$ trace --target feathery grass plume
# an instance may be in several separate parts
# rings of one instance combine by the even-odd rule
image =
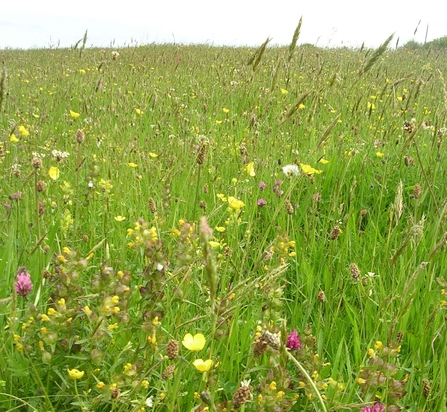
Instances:
[[[284,116],[284,117],[281,122],[281,125],[285,123],[298,109],[300,106],[304,101],[311,93],[311,91],[308,91],[301,95],[299,99],[297,101],[289,110]]]
[[[273,75],[271,84],[270,91],[271,92],[275,89],[277,82],[278,77],[280,70],[280,66],[282,62],[282,56],[278,55],[276,65],[273,71]]]
[[[294,33],[291,44],[289,45],[288,54],[288,58],[287,62],[290,63],[291,59],[292,61],[293,56],[296,46],[300,33],[302,22],[302,17],[301,17],[297,26],[294,32]]]
[[[266,49],[268,43],[269,43],[271,39],[267,38],[265,42],[260,46],[249,60],[247,64],[249,66],[253,64],[252,70],[255,72]]]
[[[396,226],[397,226],[401,217],[403,213],[404,208],[403,199],[403,185],[402,180],[400,180],[398,186],[396,195],[395,200],[390,210],[390,219],[394,219],[395,225]]]
[[[359,70],[359,77],[360,77],[370,70],[377,61],[386,51],[389,44],[393,38],[394,36],[394,32],[392,35],[388,37],[384,43],[378,47],[374,53],[372,55]]]
[[[415,222],[413,216],[410,216],[409,219],[410,227],[401,244],[390,260],[391,264],[395,264],[398,258],[410,242],[412,239],[417,245],[423,233],[425,224],[425,216],[424,214],[419,222]]]
[[[428,260],[432,260],[431,259],[440,249],[446,242],[447,240],[447,232],[444,232],[444,233],[441,238],[441,239],[435,246],[431,252]]]
[[[6,73],[6,69],[7,68],[3,67],[0,80],[0,113],[1,111],[5,93],[6,85],[6,77],[7,77]]]
[[[324,143],[332,130],[338,122],[339,118],[340,118],[341,114],[338,114],[334,119],[328,126],[317,143],[316,148],[317,149]]]

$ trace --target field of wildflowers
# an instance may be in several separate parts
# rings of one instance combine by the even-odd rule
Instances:
[[[321,49],[308,45],[296,46],[297,32],[290,47],[228,48],[201,46],[151,45],[114,51],[97,49],[2,50],[0,80],[0,231],[0,410],[11,411],[343,411],[446,411],[447,376],[446,217],[447,56],[446,51],[390,49],[391,37],[378,50]]]

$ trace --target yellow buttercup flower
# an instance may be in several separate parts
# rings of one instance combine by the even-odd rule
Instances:
[[[186,334],[182,341],[183,346],[189,350],[194,351],[200,351],[204,347],[206,342],[205,338],[203,334],[199,333],[193,336],[189,333],[187,334]]]
[[[247,166],[243,169],[250,175],[248,176],[254,177],[256,174],[254,168],[254,162],[251,162],[247,164]]]
[[[48,173],[50,178],[53,180],[57,180],[58,179],[60,175],[60,172],[58,168],[59,167],[51,166],[49,169]]]
[[[317,174],[321,174],[322,172],[322,170],[318,170],[314,168],[309,165],[304,164],[300,164],[301,169],[303,173],[308,175]]]
[[[30,134],[28,130],[22,125],[21,124],[18,128],[18,130],[23,137],[28,137]]]
[[[210,370],[213,364],[213,360],[209,359],[205,361],[201,359],[198,359],[193,362],[193,364],[199,372],[206,372]]]
[[[71,110],[69,110],[70,114],[70,115],[73,119],[77,119],[80,115],[80,113],[75,112]]]
[[[16,135],[12,133],[9,138],[10,142],[14,143],[18,143],[19,141],[19,139],[15,136]]]
[[[245,206],[245,204],[240,200],[239,200],[232,196],[229,196],[228,199],[229,206],[233,209],[238,210]]]
[[[85,372],[83,371],[79,371],[79,370],[75,368],[73,369],[67,369],[69,377],[74,380],[76,380],[81,379],[84,375]]]

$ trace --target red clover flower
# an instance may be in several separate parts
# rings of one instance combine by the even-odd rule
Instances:
[[[296,350],[300,348],[301,346],[297,332],[297,331],[295,328],[292,333],[290,333],[289,337],[288,335],[286,347],[291,350]]]
[[[17,295],[21,296],[25,296],[29,294],[33,288],[33,285],[30,276],[31,275],[27,272],[25,267],[22,267],[18,269],[17,280],[15,283],[15,287]]]

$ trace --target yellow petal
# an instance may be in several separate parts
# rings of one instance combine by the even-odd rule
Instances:
[[[84,373],[84,371],[79,371],[79,370],[75,368],[73,369],[68,369],[68,374],[70,378],[75,380],[80,379],[83,377]]]
[[[18,128],[18,130],[23,137],[28,137],[30,134],[28,130],[22,125],[21,124]]]
[[[329,162],[329,161],[323,158],[321,158],[319,162],[319,163],[324,164],[330,163]]]
[[[234,197],[230,196],[229,198],[228,196],[228,200],[229,206],[233,209],[238,210],[245,206],[245,205],[242,201],[237,199]]]
[[[80,115],[80,114],[71,110],[69,110],[70,114],[70,115],[73,119],[77,119]]]
[[[58,168],[54,166],[51,166],[48,173],[50,178],[53,180],[57,180],[59,178],[60,172]]]
[[[18,143],[19,141],[19,139],[13,134],[11,134],[9,139],[10,141],[10,142],[14,143]]]
[[[254,177],[256,174],[254,168],[254,162],[250,162],[245,168],[245,171],[252,177]]]
[[[187,334],[186,334],[182,342],[183,346],[185,346],[188,350],[195,351],[200,351],[204,347],[206,342],[205,338],[203,334],[199,333],[193,336],[189,333]]]
[[[157,158],[158,156],[158,154],[151,152],[149,152],[149,156],[152,158]]]
[[[202,359],[198,359],[193,362],[193,364],[199,372],[206,372],[210,370],[213,364],[213,361],[210,359],[203,361]]]

